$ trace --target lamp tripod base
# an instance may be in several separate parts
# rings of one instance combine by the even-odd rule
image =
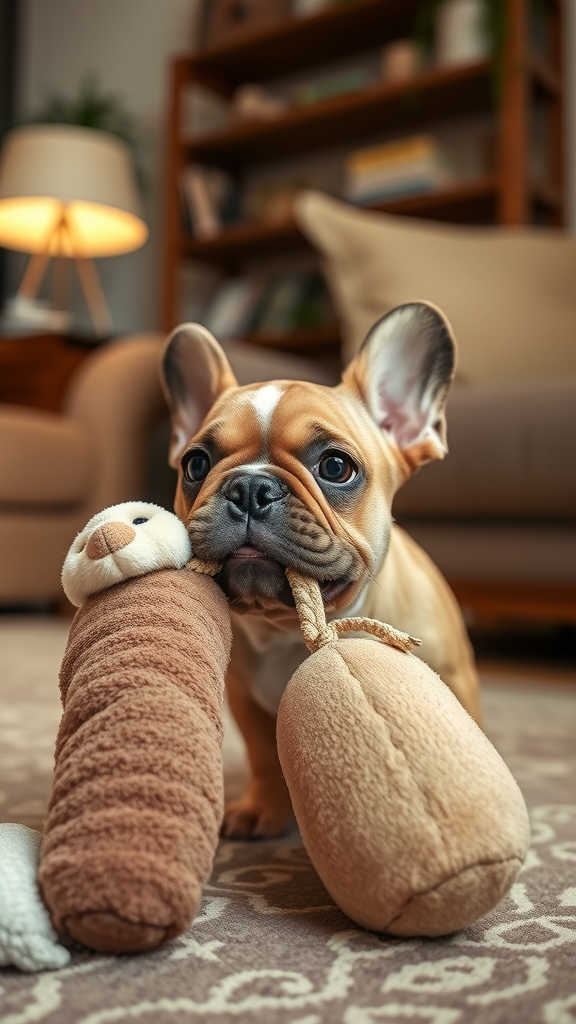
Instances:
[[[73,256],[79,280],[95,333],[104,336],[113,333],[113,323],[108,304],[93,260],[86,257]],[[43,281],[51,257],[49,251],[54,235],[67,234],[71,249],[71,236],[64,215],[51,234],[45,251],[31,256],[16,296],[16,301],[28,302],[31,306]]]

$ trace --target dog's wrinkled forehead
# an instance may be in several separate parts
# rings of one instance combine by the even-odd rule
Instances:
[[[366,442],[377,444],[378,432],[370,430],[370,424],[360,403],[336,389],[306,382],[279,380],[271,383],[252,385],[229,390],[216,401],[195,440],[206,439],[216,444],[223,454],[248,450],[269,458],[287,451],[295,455],[300,455],[312,440],[355,447],[357,438],[359,452]]]
[[[224,454],[231,454],[235,451],[250,449],[254,456],[268,451],[272,424],[286,390],[281,381],[232,389],[218,399],[206,419],[200,432],[199,437],[211,442]]]

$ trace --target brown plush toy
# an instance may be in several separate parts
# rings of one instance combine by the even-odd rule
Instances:
[[[529,839],[528,815],[521,792],[498,753],[440,678],[428,666],[408,652],[415,640],[370,620],[352,619],[326,623],[321,595],[317,583],[288,573],[300,616],[305,641],[312,653],[291,678],[280,705],[277,724],[278,751],[302,837],[314,866],[336,903],[357,923],[367,928],[402,936],[438,936],[463,928],[491,909],[510,888],[526,855]],[[365,639],[337,639],[340,632],[361,629],[378,634],[386,643]]]
[[[60,676],[63,715],[57,739],[55,775],[42,849],[39,883],[55,927],[95,950],[116,953],[146,950],[187,930],[198,907],[203,886],[211,870],[223,809],[223,778],[221,753],[224,676],[231,645],[229,610],[221,590],[212,579],[184,567],[192,554],[186,530],[176,517],[157,506],[134,502],[109,509],[95,517],[75,540],[64,564],[63,583],[68,597],[80,607],[74,618]]]

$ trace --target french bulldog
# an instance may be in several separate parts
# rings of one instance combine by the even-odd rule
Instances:
[[[281,835],[289,823],[292,808],[276,752],[275,717],[285,685],[306,654],[285,569],[290,568],[319,581],[329,617],[359,614],[377,618],[423,640],[417,653],[436,671],[477,721],[479,716],[477,679],[471,649],[457,604],[444,578],[421,548],[393,522],[391,507],[395,491],[423,464],[447,453],[445,406],[455,367],[455,343],[450,325],[439,309],[429,303],[413,302],[394,309],[375,324],[336,388],[285,380],[239,387],[223,350],[207,330],[196,324],[181,325],[168,339],[163,353],[161,376],[172,419],[169,462],[179,473],[174,509],[188,529],[195,557],[222,564],[217,578],[230,601],[234,637],[227,685],[229,704],[245,740],[252,777],[246,794],[226,808],[222,834],[239,839]]]

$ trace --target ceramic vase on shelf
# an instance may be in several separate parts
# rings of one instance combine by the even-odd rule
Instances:
[[[485,27],[485,0],[445,0],[437,9],[435,25],[435,61],[438,66],[444,67],[476,62],[485,59],[489,54],[489,43]]]

